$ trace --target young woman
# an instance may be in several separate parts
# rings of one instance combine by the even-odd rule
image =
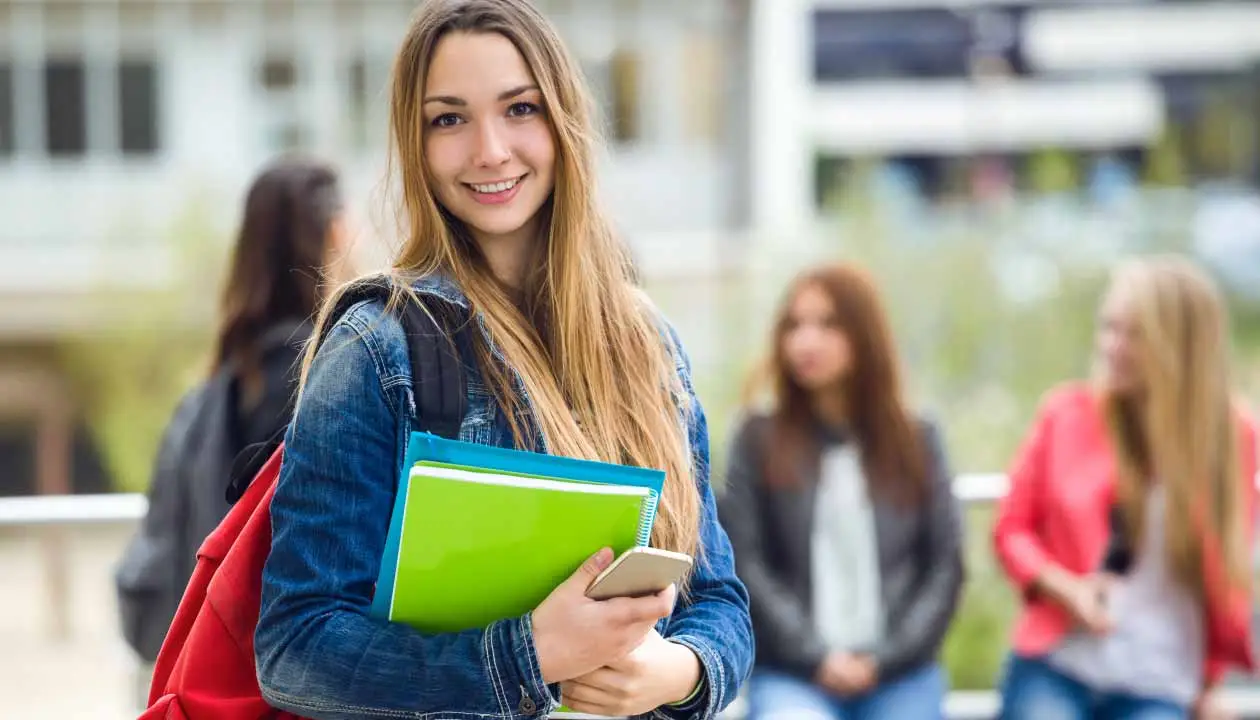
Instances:
[[[351,239],[337,174],[329,165],[293,155],[274,162],[260,173],[247,194],[243,221],[229,265],[228,279],[220,303],[221,323],[215,342],[213,372],[233,368],[235,417],[232,452],[279,435],[291,420],[301,366],[301,353],[328,286],[337,284],[347,274]]]
[[[120,565],[117,579],[126,637],[143,660],[154,661],[194,567],[198,547],[230,509],[224,497],[234,457],[246,446],[280,437],[292,415],[304,345],[311,330],[310,321],[323,299],[323,278],[343,266],[349,245],[336,172],[324,164],[289,156],[270,164],[253,182],[246,199],[243,219],[229,263],[209,377],[185,396],[164,432],[149,493],[150,507],[143,526]]]
[[[310,718],[519,718],[545,716],[561,703],[578,712],[620,716],[657,712],[661,717],[711,718],[735,696],[751,662],[752,640],[745,589],[735,575],[729,541],[718,523],[708,480],[708,428],[691,384],[689,364],[673,332],[632,283],[631,266],[597,205],[590,101],[575,63],[547,20],[527,0],[434,0],[420,5],[396,59],[391,101],[394,166],[399,174],[405,243],[392,268],[404,303],[412,292],[466,320],[457,345],[468,370],[466,415],[459,435],[466,441],[660,468],[668,474],[652,544],[701,558],[683,593],[595,602],[584,596],[585,585],[612,559],[607,548],[596,554],[531,613],[459,633],[428,635],[368,616],[409,429],[410,367],[401,325],[380,301],[356,304],[340,317],[320,317],[331,329],[309,363],[272,506],[273,546],[266,565],[255,649],[262,694],[274,706]]]
[[[994,534],[997,555],[1025,600],[1003,689],[1006,720],[1047,717],[1143,720],[1216,716],[1212,690],[1228,666],[1251,667],[1249,553],[1256,464],[1255,430],[1230,399],[1228,329],[1224,302],[1211,281],[1186,259],[1155,257],[1128,262],[1116,271],[1101,307],[1094,383],[1062,386],[1048,396],[1010,472],[1010,492],[1001,504]]]
[[[866,273],[841,264],[807,272],[792,285],[775,327],[769,376],[774,402],[771,412],[750,415],[735,435],[720,512],[736,552],[738,572],[750,591],[758,661],[749,687],[752,719],[798,717],[873,720],[940,717],[946,681],[935,657],[955,610],[963,580],[959,514],[940,437],[933,425],[915,419],[901,397],[894,346],[876,289]]]

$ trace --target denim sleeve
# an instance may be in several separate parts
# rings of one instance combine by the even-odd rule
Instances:
[[[715,500],[710,484],[709,437],[706,416],[691,384],[689,362],[679,346],[681,370],[691,406],[688,412],[688,426],[695,476],[701,496],[700,553],[687,596],[675,611],[668,626],[667,639],[690,648],[699,658],[703,667],[703,693],[684,707],[663,707],[654,712],[655,717],[670,720],[711,720],[735,699],[752,669],[754,646],[747,589],[736,575],[731,544],[718,519]]]
[[[528,616],[496,622],[487,628],[431,636],[368,615],[407,437],[410,378],[396,367],[380,332],[352,310],[333,328],[316,357],[286,440],[285,455],[271,509],[274,540],[264,569],[261,609],[254,644],[262,696],[273,706],[314,720],[385,718],[517,719],[546,714],[556,707],[539,674]]]

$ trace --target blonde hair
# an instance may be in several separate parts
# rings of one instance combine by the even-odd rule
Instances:
[[[1129,398],[1103,391],[1104,404],[1117,450],[1118,494],[1130,539],[1136,544],[1143,535],[1145,500],[1151,488],[1150,478],[1157,477],[1167,492],[1165,536],[1168,560],[1179,582],[1201,593],[1205,590],[1203,555],[1205,539],[1211,535],[1222,550],[1231,582],[1248,583],[1242,496],[1251,480],[1240,475],[1240,418],[1231,402],[1228,321],[1225,302],[1211,279],[1190,261],[1177,256],[1154,256],[1126,262],[1114,272],[1110,292],[1121,294],[1128,302],[1137,331],[1135,352],[1144,378],[1144,402],[1140,405]]]
[[[695,554],[698,544],[700,508],[684,414],[692,411],[675,365],[671,338],[650,302],[635,286],[631,260],[598,207],[595,189],[595,134],[592,127],[593,105],[578,68],[550,23],[526,0],[428,0],[415,14],[395,60],[391,93],[391,169],[399,184],[399,224],[405,243],[391,270],[405,288],[407,279],[443,272],[461,287],[502,359],[483,342],[477,342],[478,364],[508,420],[518,447],[534,445],[525,418],[531,410],[546,451],[568,456],[665,470],[666,481],[652,538],[654,546]],[[429,62],[440,39],[450,32],[496,33],[513,42],[541,90],[558,153],[554,194],[543,210],[545,228],[534,273],[525,283],[525,312],[518,308],[487,266],[464,225],[437,203],[425,171],[423,95]],[[319,325],[325,324],[335,296],[326,303]],[[517,392],[517,383],[529,401],[526,408]]]

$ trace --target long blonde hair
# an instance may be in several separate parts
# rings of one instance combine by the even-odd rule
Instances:
[[[578,68],[553,27],[527,0],[428,0],[415,14],[395,60],[391,93],[391,174],[399,181],[399,225],[405,241],[391,271],[404,280],[442,271],[460,286],[502,357],[501,363],[484,342],[477,342],[478,364],[510,424],[517,446],[530,447],[535,439],[521,418],[531,413],[546,449],[555,454],[662,469],[667,477],[652,539],[655,546],[694,554],[699,540],[699,502],[684,417],[691,410],[673,359],[671,340],[653,306],[635,286],[632,262],[598,206],[594,173],[597,139],[592,125],[593,105]],[[422,101],[429,63],[440,39],[449,32],[498,33],[513,42],[540,87],[557,148],[556,187],[546,206],[539,261],[525,285],[525,313],[494,278],[464,225],[436,202],[425,167]],[[527,409],[517,393],[517,381],[530,401]],[[320,327],[336,299],[332,297],[321,314]]]
[[[1228,318],[1224,299],[1210,278],[1191,262],[1178,256],[1153,256],[1127,262],[1114,271],[1111,290],[1122,294],[1128,302],[1137,330],[1136,356],[1144,377],[1143,402],[1103,391],[1104,405],[1117,451],[1118,495],[1128,533],[1135,547],[1143,534],[1145,500],[1151,488],[1150,478],[1157,477],[1167,493],[1165,527],[1167,557],[1176,576],[1182,584],[1201,593],[1204,589],[1203,549],[1206,538],[1212,536],[1222,551],[1231,582],[1246,583],[1248,574],[1242,496],[1251,479],[1241,477],[1239,417],[1231,401]]]

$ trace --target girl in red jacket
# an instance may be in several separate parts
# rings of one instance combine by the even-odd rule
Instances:
[[[998,559],[1024,598],[1003,689],[1004,718],[1156,719],[1218,717],[1211,692],[1228,667],[1253,668],[1250,634],[1249,553],[1256,464],[1256,433],[1230,398],[1228,328],[1224,301],[1210,280],[1188,261],[1170,256],[1131,261],[1116,272],[1100,311],[1095,382],[1062,387],[1049,394],[1010,471],[1011,490],[1000,506],[994,536]]]

